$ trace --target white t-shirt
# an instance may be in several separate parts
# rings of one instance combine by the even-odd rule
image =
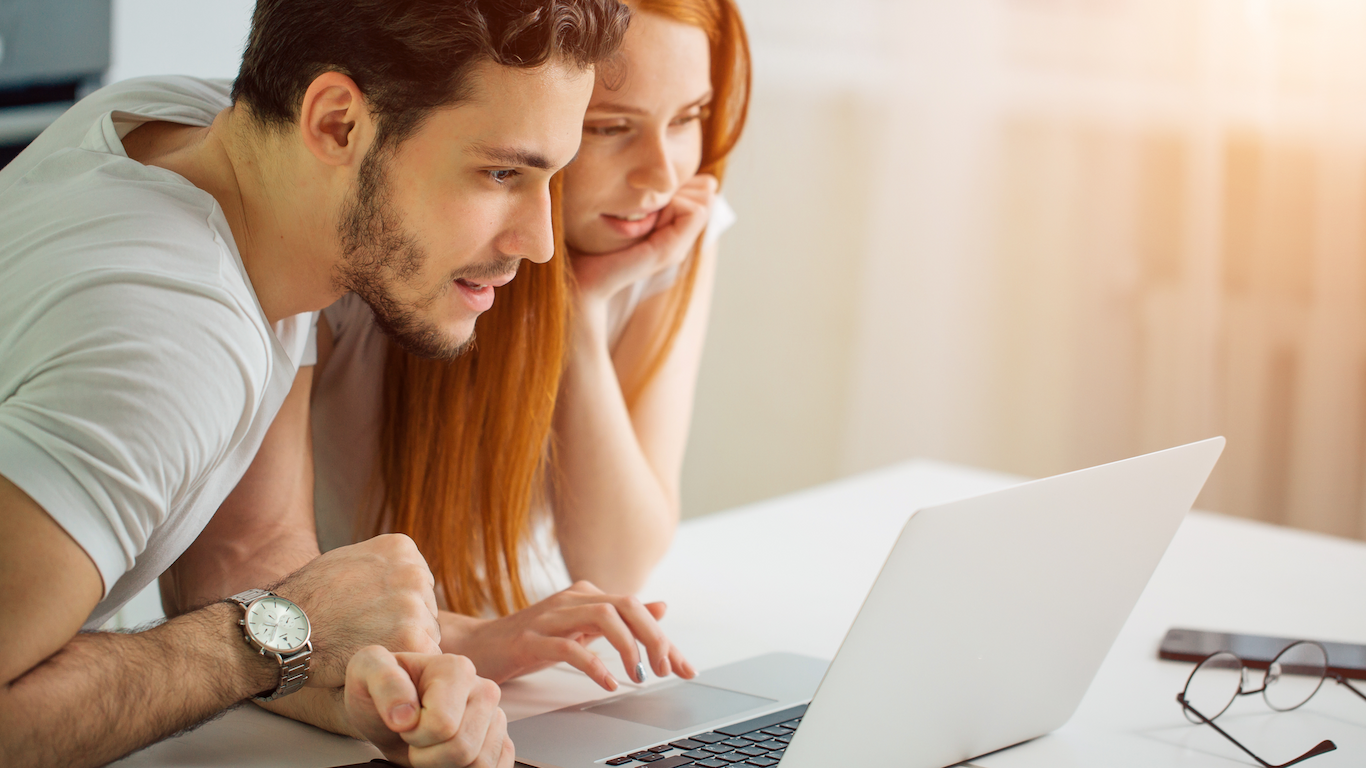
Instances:
[[[152,119],[206,127],[229,102],[228,84],[182,78],[148,78],[120,83],[98,91],[71,108],[0,173],[0,473],[34,499],[90,555],[103,580],[104,596],[84,625],[94,629],[172,564],[193,541],[244,473],[302,364],[312,364],[312,312],[291,317],[271,327],[256,299],[223,213],[212,196],[173,172],[129,160],[121,142],[135,127]]]
[[[374,519],[382,499],[376,478],[382,392],[387,340],[375,324],[370,307],[352,293],[322,311],[320,318],[328,323],[334,337],[334,348],[318,378],[312,403],[312,418],[315,474],[315,512],[319,545],[325,551],[357,542],[360,523]],[[609,340],[614,346],[636,308],[645,299],[669,289],[678,277],[676,266],[630,285],[611,299],[609,306]],[[528,594],[544,596],[568,585],[547,530],[543,527],[537,529],[537,552],[527,554]],[[736,214],[723,197],[716,197],[703,242],[714,243],[736,220]]]

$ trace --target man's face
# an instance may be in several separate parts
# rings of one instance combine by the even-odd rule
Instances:
[[[425,357],[453,357],[472,341],[476,317],[492,305],[495,289],[514,277],[521,258],[545,263],[553,253],[548,180],[577,153],[585,110],[593,88],[593,72],[554,62],[535,69],[517,69],[484,62],[472,72],[472,97],[456,107],[435,111],[402,143],[365,156],[352,197],[342,212],[339,227],[343,257],[335,275],[339,286],[356,293],[372,307],[380,327],[408,352]]]

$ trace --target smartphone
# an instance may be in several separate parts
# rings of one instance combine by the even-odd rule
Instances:
[[[1313,638],[1285,638],[1243,634],[1215,632],[1172,627],[1166,634],[1159,648],[1159,658],[1168,660],[1198,662],[1214,652],[1228,651],[1242,659],[1246,666],[1259,669],[1267,668],[1274,656],[1294,642]],[[1318,641],[1327,650],[1328,674],[1336,673],[1348,678],[1366,679],[1366,645]]]

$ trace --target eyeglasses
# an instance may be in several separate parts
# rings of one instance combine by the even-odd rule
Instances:
[[[1265,768],[1286,768],[1314,756],[1335,750],[1337,746],[1330,740],[1325,740],[1299,757],[1279,765],[1273,765],[1255,754],[1214,723],[1215,719],[1225,712],[1237,697],[1261,693],[1268,706],[1277,711],[1289,711],[1301,706],[1317,693],[1327,677],[1327,654],[1322,645],[1312,641],[1299,641],[1282,650],[1269,664],[1258,689],[1247,686],[1251,670],[1236,656],[1228,652],[1217,652],[1203,659],[1192,672],[1183,690],[1176,698],[1187,718],[1193,723],[1209,725]],[[1348,682],[1342,675],[1335,673],[1330,677],[1365,700],[1366,695]]]

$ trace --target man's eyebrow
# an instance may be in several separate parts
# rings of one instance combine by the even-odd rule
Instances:
[[[552,171],[557,169],[556,165],[537,152],[515,147],[494,146],[485,144],[476,144],[468,151],[494,164],[510,166],[520,166]]]

